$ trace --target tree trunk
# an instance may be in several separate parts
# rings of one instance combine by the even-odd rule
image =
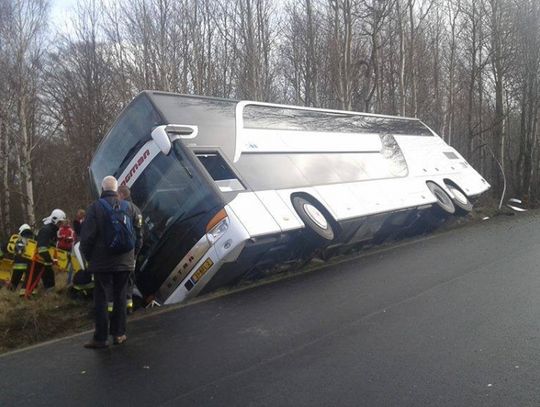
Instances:
[[[414,0],[409,0],[408,3],[409,10],[410,36],[409,40],[410,42],[409,54],[410,64],[409,62],[410,76],[411,102],[412,108],[412,117],[418,117],[417,88],[417,79],[416,68],[414,63],[415,59],[415,37],[414,14]]]
[[[24,197],[23,201],[24,217],[25,222],[31,225],[35,225],[34,201],[33,188],[32,165],[32,161],[31,152],[32,148],[31,141],[28,129],[27,95],[24,94],[25,90],[23,90],[23,94],[20,96],[19,109],[19,115],[21,146],[21,172],[22,180],[21,191]]]
[[[491,41],[492,65],[495,89],[495,109],[493,121],[493,138],[495,149],[495,154],[504,170],[505,161],[504,126],[503,93],[503,74],[502,57],[501,20],[500,22],[501,15],[500,4],[499,0],[490,0],[491,6]],[[500,169],[494,167],[494,172],[493,177],[496,181],[495,188],[500,189],[502,184],[502,179]]]
[[[405,90],[405,61],[406,57],[405,48],[405,37],[403,22],[403,18],[401,8],[401,0],[396,1],[397,13],[398,26],[399,40],[399,84],[399,113],[402,117],[406,115]]]
[[[9,184],[9,139],[6,127],[2,117],[0,115],[0,161],[2,164],[0,174],[2,182],[2,197],[0,213],[1,221],[1,228],[0,235],[4,237],[11,232],[11,224],[10,201],[11,198]]]

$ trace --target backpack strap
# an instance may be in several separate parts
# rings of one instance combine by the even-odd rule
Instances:
[[[99,201],[103,207],[109,211],[113,211],[114,207],[104,198],[100,198]],[[118,206],[121,210],[126,211],[129,207],[129,205],[127,201],[123,200],[118,200]]]
[[[113,208],[107,200],[103,198],[100,198],[99,201],[102,206],[108,211],[112,211],[113,209]]]

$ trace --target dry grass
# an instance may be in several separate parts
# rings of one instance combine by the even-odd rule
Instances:
[[[68,291],[65,285],[66,273],[58,273],[56,278],[57,286],[54,292],[44,294],[43,290],[29,299],[20,298],[18,293],[4,289],[0,289],[0,353],[78,332],[91,328],[92,324],[92,319],[91,315],[92,305],[91,301],[73,300],[68,295]]]

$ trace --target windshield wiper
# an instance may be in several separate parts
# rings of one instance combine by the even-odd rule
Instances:
[[[179,162],[186,172],[190,178],[193,178],[193,175],[189,169],[184,162],[184,160],[182,156],[177,150],[175,143],[173,142],[174,149],[173,150],[176,157]]]

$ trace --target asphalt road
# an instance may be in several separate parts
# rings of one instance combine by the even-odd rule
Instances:
[[[504,406],[539,406],[540,398],[540,215],[532,213],[520,216],[504,217],[439,234],[287,279],[129,322],[128,344],[99,351],[82,349],[88,333],[0,356],[0,405],[113,406]]]

